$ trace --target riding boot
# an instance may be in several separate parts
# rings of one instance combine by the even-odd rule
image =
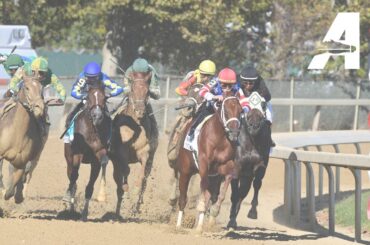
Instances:
[[[195,118],[190,129],[188,134],[191,141],[194,139],[194,134],[195,130],[197,127],[207,116],[212,114],[213,113],[211,109],[205,104],[203,104],[199,109],[194,118]]]
[[[78,104],[77,104],[73,110],[68,116],[66,120],[66,125],[65,125],[67,129],[69,127],[70,123],[74,117],[83,106],[85,104],[82,101]]]

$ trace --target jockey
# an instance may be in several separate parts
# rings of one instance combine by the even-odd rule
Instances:
[[[244,93],[247,97],[253,92],[257,92],[264,98],[267,103],[266,110],[266,121],[269,126],[271,131],[272,119],[272,107],[270,102],[269,101],[271,100],[271,96],[270,92],[265,83],[262,77],[260,76],[255,68],[251,66],[248,66],[244,68],[240,74],[239,78],[240,78],[239,82],[240,86]],[[274,148],[275,144],[271,138],[271,146]]]
[[[59,98],[59,103],[64,103],[66,98],[66,93],[65,89],[63,85],[58,78],[52,71],[48,66],[48,62],[45,58],[41,57],[39,57],[32,61],[31,65],[32,75],[37,75],[40,82],[43,86],[44,87],[50,84],[52,85]],[[17,88],[16,84],[16,80],[12,81],[10,85],[11,89],[15,89]]]
[[[200,90],[199,95],[203,97],[208,102],[202,104],[195,116],[195,119],[189,131],[190,140],[194,139],[194,132],[197,126],[209,115],[214,114],[213,107],[209,106],[211,101],[217,101],[222,102],[224,98],[223,97],[223,92],[230,91],[236,96],[240,99],[241,107],[242,105],[243,110],[247,110],[249,107],[247,101],[244,100],[245,97],[243,91],[239,88],[237,84],[237,80],[235,71],[229,68],[223,68],[219,73],[217,78],[213,79]]]
[[[133,73],[141,73],[145,75],[152,74],[148,81],[149,85],[149,97],[153,99],[158,100],[160,96],[159,77],[154,67],[148,63],[146,59],[141,58],[137,58],[130,67],[126,70],[124,79],[125,91],[125,95],[121,106],[116,112],[120,111],[127,106],[127,97],[130,91],[130,83],[132,82],[131,78]],[[157,142],[159,135],[157,122],[155,118],[151,104],[148,102],[146,106],[146,112],[149,116],[150,121],[152,126],[152,136],[155,140],[153,144],[157,144]]]
[[[71,96],[76,99],[81,100],[68,116],[66,122],[66,127],[67,129],[71,128],[64,137],[64,143],[71,143],[71,136],[73,129],[70,125],[75,116],[81,109],[86,102],[85,97],[88,91],[88,85],[96,83],[101,82],[104,87],[108,87],[111,91],[110,93],[110,97],[114,97],[117,96],[123,92],[123,88],[101,71],[100,65],[94,62],[89,62],[91,63],[86,64],[83,71],[79,75],[74,84],[71,92]]]
[[[190,72],[186,75],[184,79],[175,90],[176,93],[181,96],[186,96],[188,92],[187,91],[188,88],[196,83],[200,83],[204,84],[208,83],[215,74],[216,70],[216,66],[214,62],[210,60],[205,60],[200,63],[199,68],[195,70]]]
[[[1,56],[5,59],[2,59],[4,67],[9,76],[11,77],[8,91],[5,93],[4,98],[9,98],[16,92],[11,89],[11,84],[18,84],[19,81],[22,80],[23,72],[24,72],[28,75],[32,75],[30,63],[24,60],[20,55],[15,54],[11,54],[8,56]]]
[[[123,92],[123,88],[101,71],[100,65],[94,62],[89,62],[91,63],[86,64],[83,71],[79,75],[72,88],[71,95],[74,99],[82,100],[74,109],[67,119],[67,123],[72,119],[77,112],[81,109],[85,102],[84,98],[86,95],[88,87],[87,85],[92,84],[99,82],[102,82],[103,86],[107,87],[111,90],[110,97],[114,97],[117,96]]]
[[[146,74],[151,73],[151,77],[149,81],[149,96],[153,99],[158,100],[160,97],[160,90],[158,80],[159,80],[158,75],[156,71],[153,66],[148,63],[148,61],[142,58],[137,58],[133,63],[126,71],[125,74],[124,82],[125,88],[125,94],[127,95],[130,90],[130,86],[131,80],[130,80],[132,72],[144,73]]]

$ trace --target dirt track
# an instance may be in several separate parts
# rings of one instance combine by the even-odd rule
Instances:
[[[114,221],[110,220],[110,212],[114,211],[116,199],[114,182],[112,178],[112,165],[108,164],[107,177],[107,203],[99,203],[94,199],[90,204],[89,222],[85,222],[70,220],[60,220],[60,213],[65,209],[61,200],[67,187],[66,166],[63,155],[63,142],[55,135],[51,135],[37,167],[30,185],[27,199],[22,205],[15,205],[13,200],[6,202],[0,200],[0,206],[5,212],[5,218],[0,219],[0,244],[135,244],[241,244],[248,241],[254,244],[283,244],[290,243],[311,244],[315,243],[326,244],[346,244],[350,241],[331,237],[325,237],[312,233],[291,229],[274,222],[273,217],[273,210],[282,205],[283,197],[284,169],[282,161],[271,159],[263,184],[258,209],[258,220],[251,220],[246,218],[246,214],[250,207],[251,193],[244,203],[238,218],[239,230],[228,234],[224,229],[227,223],[230,204],[228,196],[224,203],[216,227],[209,229],[201,236],[195,235],[192,230],[188,229],[178,232],[173,229],[177,213],[171,212],[171,208],[168,204],[170,171],[166,160],[165,149],[168,141],[163,137],[155,158],[155,164],[148,183],[148,189],[145,195],[141,214],[136,218],[131,217],[127,209],[129,200],[125,200],[122,213],[124,218],[123,222]],[[90,168],[87,164],[80,167],[80,176],[78,180],[78,210],[80,210],[83,202],[84,191]],[[344,171],[341,178],[343,189],[350,187],[353,182],[353,178],[348,171]],[[187,217],[192,216],[195,212],[194,208],[195,198],[190,198],[192,202],[188,203]],[[364,176],[363,187],[369,187],[368,176]],[[96,182],[94,196],[95,198],[99,189],[99,181]],[[4,169],[5,176],[7,171],[7,163]],[[353,233],[348,233],[348,237],[353,237]],[[136,172],[136,165],[131,171]]]

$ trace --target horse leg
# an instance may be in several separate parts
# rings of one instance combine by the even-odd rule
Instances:
[[[77,154],[72,156],[72,163],[70,177],[70,182],[68,187],[67,192],[63,200],[69,203],[70,205],[70,209],[73,210],[74,208],[75,201],[76,187],[76,183],[79,175],[78,171],[79,171],[80,164],[82,160],[83,156],[82,154]]]
[[[240,210],[241,204],[249,192],[252,183],[253,177],[252,175],[248,176],[242,176],[241,175],[239,179],[233,179],[231,182],[232,191],[231,198],[232,205],[231,206],[229,219],[230,219],[227,226],[229,229],[235,229],[237,228],[237,224],[236,219],[238,214]]]
[[[199,233],[201,233],[203,229],[203,225],[205,212],[208,206],[208,203],[211,197],[211,195],[209,191],[208,190],[209,183],[208,174],[208,165],[207,161],[202,160],[201,156],[200,158],[199,156],[199,167],[200,165],[199,174],[201,179],[200,184],[201,189],[201,193],[197,207],[197,209],[199,212],[198,224],[196,230]]]
[[[120,217],[120,211],[122,203],[124,191],[123,186],[123,173],[122,166],[119,161],[115,160],[112,159],[113,167],[113,177],[117,187],[116,192],[117,196],[116,211],[116,216],[119,217]]]
[[[184,211],[187,201],[187,194],[189,183],[190,180],[192,175],[189,173],[182,172],[180,173],[179,182],[179,189],[180,193],[179,200],[178,205],[179,203],[179,210],[177,222],[176,227],[177,229],[181,228],[182,220]]]
[[[222,202],[224,201],[228,187],[229,186],[232,179],[232,175],[227,175],[225,178],[225,180],[222,188],[218,196],[217,202],[216,203],[212,205],[210,212],[210,218],[209,223],[210,225],[214,225],[216,222],[216,218],[219,214]]]
[[[16,204],[19,204],[23,202],[24,200],[24,194],[23,196],[25,185],[26,173],[24,173],[21,179],[16,186],[15,191],[14,199]]]
[[[84,208],[82,212],[82,217],[80,218],[84,221],[87,221],[88,212],[89,202],[92,196],[94,188],[94,185],[99,175],[101,166],[100,161],[93,161],[95,162],[91,163],[91,167],[90,178],[85,190],[85,199]]]
[[[149,163],[148,158],[148,154],[146,153],[141,153],[143,154],[138,153],[140,162],[141,162],[141,167],[137,181],[133,191],[133,195],[134,195],[136,199],[137,196],[137,200],[134,204],[134,206],[132,209],[132,213],[135,214],[138,212],[139,212],[140,205],[142,201],[141,199],[142,199],[143,188],[146,181],[145,182],[146,172],[148,171],[150,172],[152,164],[153,163]]]
[[[8,188],[6,191],[4,197],[5,200],[9,200],[10,198],[14,196],[15,192],[15,187],[21,179],[23,175],[25,170],[23,169],[17,169],[12,166],[11,168],[10,166],[11,174]]]
[[[0,192],[3,188],[4,189],[3,179],[3,175],[2,171],[3,167],[3,159],[0,159]]]
[[[252,206],[249,212],[248,213],[247,217],[253,219],[257,219],[257,213],[258,197],[259,191],[261,187],[262,183],[262,180],[265,174],[266,170],[266,168],[264,167],[259,167],[256,171],[254,180],[253,182],[254,194],[252,202]]]
[[[148,178],[151,172],[153,165],[154,154],[155,152],[153,150],[151,153],[150,151],[149,157],[145,166],[145,170],[144,177],[142,181],[142,185],[140,194],[139,199],[139,203],[142,204],[143,202],[143,197],[146,190]]]
[[[33,160],[28,162],[26,166],[25,174],[24,179],[23,197],[26,197],[27,195],[28,186],[32,177],[32,174],[34,170],[37,165],[38,161],[38,157],[37,160]]]
[[[174,168],[173,172],[173,176],[171,178],[171,191],[169,200],[169,204],[173,207],[176,205],[178,197],[177,195],[177,191],[179,184],[177,171]]]
[[[105,192],[106,186],[106,170],[107,164],[103,164],[101,167],[102,171],[100,184],[100,188],[99,193],[97,199],[100,202],[105,202],[106,200],[106,190]]]
[[[66,160],[67,166],[67,176],[70,182],[73,168],[73,155],[70,143],[65,143],[64,146],[64,155]],[[72,196],[74,196],[76,191],[77,191],[77,185],[76,183],[70,191],[69,186],[62,200],[67,203],[72,204]]]

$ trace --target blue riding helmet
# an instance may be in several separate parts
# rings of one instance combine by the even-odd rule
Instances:
[[[99,76],[101,73],[101,69],[100,65],[94,62],[91,62],[86,65],[85,64],[84,71],[84,75],[87,77],[92,77]]]

